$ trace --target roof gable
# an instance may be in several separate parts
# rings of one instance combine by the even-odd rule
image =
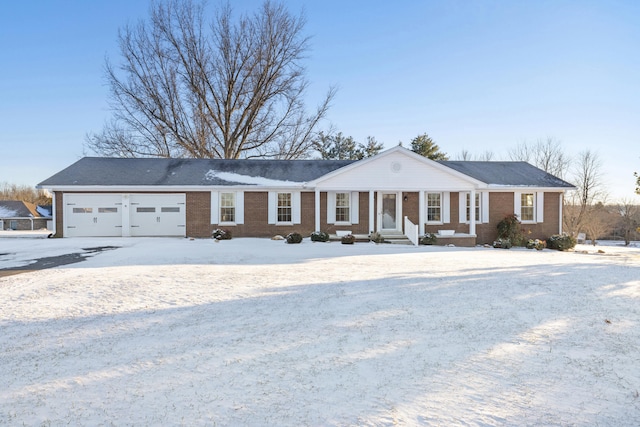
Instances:
[[[332,172],[313,181],[309,184],[318,188],[344,189],[349,188],[373,188],[381,190],[388,189],[420,190],[426,187],[441,190],[470,189],[483,184],[479,181],[400,146],[396,146],[377,155],[357,162]]]

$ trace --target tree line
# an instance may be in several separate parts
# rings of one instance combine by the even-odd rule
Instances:
[[[12,184],[4,182],[0,184],[0,200],[12,200],[23,201],[39,205],[51,205],[51,197],[49,193],[42,189],[36,189],[33,187],[25,185]]]

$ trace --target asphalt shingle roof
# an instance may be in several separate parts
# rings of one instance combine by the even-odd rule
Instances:
[[[111,186],[126,185],[154,186],[229,185],[247,183],[230,180],[229,175],[234,174],[271,180],[298,182],[307,182],[354,162],[353,160],[267,160],[249,159],[239,160],[217,159],[200,159],[108,158],[86,157],[40,183],[39,187],[78,185],[86,186],[99,185]],[[226,179],[220,178],[210,171],[226,173]]]
[[[4,200],[0,200],[0,217],[9,218],[37,218],[42,216],[37,212],[36,205],[26,202],[20,201]]]
[[[115,158],[85,157],[37,185],[44,188],[60,186],[195,186],[271,184],[275,182],[303,183],[311,181],[352,163],[356,160],[275,160],[247,159],[239,160],[217,159]],[[513,162],[439,161],[443,165],[484,183],[497,186],[515,186],[572,188],[572,185],[525,162]]]
[[[439,163],[457,171],[487,184],[501,186],[522,186],[572,188],[573,185],[550,174],[526,162],[475,161],[440,161]]]

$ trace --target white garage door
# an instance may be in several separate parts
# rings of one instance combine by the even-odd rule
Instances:
[[[186,199],[184,194],[130,194],[130,236],[186,236],[186,222],[185,201]]]
[[[89,195],[85,194],[65,194],[63,201],[65,205],[64,216],[64,235],[70,237],[107,236],[122,236],[122,196],[118,194]]]
[[[63,200],[65,206],[64,215],[64,236],[69,237],[146,236],[186,236],[186,225],[185,194],[65,194]]]

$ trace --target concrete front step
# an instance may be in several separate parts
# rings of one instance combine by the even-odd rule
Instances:
[[[411,241],[403,234],[382,234],[385,243],[396,244],[412,245]],[[369,242],[369,235],[361,234],[354,234],[355,239],[356,237],[356,242]],[[330,241],[340,241],[342,237],[331,233],[330,237]]]

